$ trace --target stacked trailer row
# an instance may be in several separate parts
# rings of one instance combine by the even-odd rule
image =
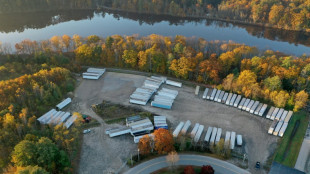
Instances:
[[[246,98],[242,98],[241,102],[239,103],[238,108],[239,109],[241,110],[244,105],[246,100],[248,100]]]
[[[114,137],[130,133],[131,132],[131,128],[127,127],[121,127],[123,128],[118,128],[109,130],[109,137]]]
[[[277,136],[284,122],[282,121],[278,121],[277,125],[273,132],[273,135]]]
[[[268,134],[273,134],[274,129],[275,129],[278,122],[277,120],[274,120],[271,125],[268,131]]]
[[[235,146],[235,142],[236,134],[235,132],[231,132],[230,141],[230,149],[233,150]]]
[[[207,133],[206,133],[204,141],[208,143],[209,143],[212,132],[213,131],[213,127],[208,127]]]
[[[255,109],[258,107],[259,103],[259,101],[255,101],[251,108],[250,109],[250,113],[253,114],[254,114]]]
[[[182,83],[169,80],[166,80],[166,84],[169,85],[177,87],[182,87]]]
[[[126,126],[127,126],[131,123],[142,120],[143,118],[142,119],[140,115],[135,115],[137,116],[131,116],[126,118]]]
[[[173,133],[173,137],[177,137],[179,134],[183,126],[184,126],[184,122],[180,122],[176,128]]]
[[[237,108],[242,98],[242,96],[240,95],[238,95],[235,101],[233,106]]]
[[[84,79],[98,80],[101,76],[105,73],[106,69],[94,68],[89,68],[88,67],[87,72],[83,73],[82,75]]]
[[[63,109],[65,107],[72,102],[71,98],[68,98],[62,101],[62,102],[57,105],[56,104],[56,109],[59,110]]]
[[[289,124],[284,122],[279,132],[278,136],[283,137],[284,134],[287,128],[288,125]]]
[[[196,97],[197,96],[199,95],[200,87],[200,86],[196,86],[195,93]]]
[[[187,132],[191,124],[191,121],[187,120],[184,125],[181,131],[181,133],[185,135]]]
[[[159,129],[160,128],[167,129],[168,131],[168,126],[166,120],[166,116],[154,116],[154,125],[155,129]]]
[[[215,140],[215,144],[219,144],[218,143],[220,140],[222,132],[222,130],[223,129],[219,128],[218,127],[216,136]]]
[[[209,90],[209,88],[205,88],[205,90],[202,97],[203,99],[207,99],[207,95]]]
[[[245,102],[242,107],[242,110],[246,110],[246,109],[249,104],[251,100],[250,99],[246,99]]]
[[[279,121],[284,111],[284,109],[282,107],[277,114],[275,118],[275,119]]]
[[[77,117],[78,116],[74,115],[68,118],[68,120],[63,124],[68,128],[72,127],[71,126],[77,118]]]
[[[202,134],[204,127],[203,125],[199,125],[198,131],[197,132],[194,138],[194,142],[197,143],[199,140]]]
[[[221,92],[218,98],[217,102],[221,103],[225,93],[226,92],[222,91]]]
[[[46,119],[57,112],[55,109],[52,109],[37,119],[41,124],[46,124]]]
[[[235,101],[237,97],[237,94],[233,94],[233,95],[229,103],[229,106],[233,106]]]
[[[271,115],[270,119],[273,120],[274,120],[276,116],[280,109],[279,108],[275,108],[272,114]]]
[[[200,125],[198,124],[200,123],[196,123],[194,127],[191,132],[191,137],[194,138],[197,132]]]
[[[225,104],[228,97],[229,93],[225,92],[223,97],[221,101],[224,105]]]
[[[165,88],[161,89],[163,90],[158,91],[156,96],[155,96],[153,101],[151,102],[151,106],[156,107],[167,109],[171,109],[174,101],[178,94],[178,91]]]

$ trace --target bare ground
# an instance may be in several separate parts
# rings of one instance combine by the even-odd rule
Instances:
[[[141,86],[146,77],[137,75],[108,72],[101,79],[96,81],[90,80],[82,80],[81,83],[74,93],[75,97],[73,101],[72,110],[92,116],[100,122],[101,126],[93,129],[92,133],[84,136],[84,140],[82,148],[79,173],[113,173],[118,172],[129,157],[131,153],[136,153],[137,146],[133,142],[133,138],[129,136],[122,136],[114,138],[110,138],[105,133],[105,129],[120,126],[118,125],[108,125],[98,116],[91,110],[91,105],[100,103],[105,100],[120,104],[134,106],[129,103],[129,96],[136,88]],[[202,100],[201,98],[194,95],[194,88],[185,86],[181,88],[177,88],[165,85],[165,87],[178,90],[179,94],[173,106],[172,110],[167,110],[151,107],[149,103],[147,106],[135,106],[160,115],[166,115],[171,123],[173,128],[181,121],[191,120],[192,124],[197,122],[206,126],[203,137],[208,126],[215,126],[223,129],[222,138],[226,131],[234,131],[238,134],[242,134],[245,144],[245,148],[248,154],[249,164],[249,168],[252,173],[265,173],[265,171],[258,171],[254,170],[255,161],[265,162],[270,153],[274,151],[276,147],[277,137],[268,135],[267,131],[271,123],[269,120],[259,117],[253,115],[225,105],[209,101]]]

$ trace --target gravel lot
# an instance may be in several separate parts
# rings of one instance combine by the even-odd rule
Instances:
[[[120,126],[118,125],[108,125],[90,109],[91,105],[99,103],[105,100],[125,105],[130,105],[129,100],[129,96],[136,88],[141,86],[146,77],[137,75],[119,73],[107,72],[100,80],[82,80],[80,84],[74,93],[75,97],[72,104],[71,109],[79,112],[83,114],[87,114],[95,118],[100,122],[102,126],[96,128],[92,128],[92,132],[84,136],[84,140],[82,148],[79,173],[114,173],[119,171],[131,153],[135,153],[137,146],[133,143],[133,139],[130,135],[113,138],[109,138],[105,133],[105,129]],[[253,115],[225,105],[209,101],[202,100],[200,96],[198,97],[194,95],[194,88],[185,86],[178,88],[164,85],[165,87],[178,90],[179,94],[173,106],[172,110],[167,110],[151,107],[149,103],[147,106],[140,106],[132,105],[133,106],[140,107],[156,114],[166,115],[172,124],[173,129],[180,121],[190,120],[193,124],[197,122],[205,126],[203,137],[208,126],[215,126],[223,129],[222,136],[223,138],[226,131],[234,131],[238,134],[242,134],[245,142],[245,148],[248,154],[249,161],[249,165],[251,173],[265,173],[262,171],[255,171],[254,168],[256,161],[265,162],[270,153],[275,150],[278,138],[267,134],[271,121]]]

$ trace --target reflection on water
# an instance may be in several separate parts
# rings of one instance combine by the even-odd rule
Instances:
[[[126,35],[138,34],[142,35],[148,35],[153,33],[170,36],[180,35],[202,37],[208,40],[231,40],[249,45],[256,46],[262,49],[269,49],[278,50],[290,54],[295,54],[300,55],[304,53],[310,54],[310,33],[282,30],[254,26],[241,24],[232,24],[227,22],[189,18],[181,18],[162,15],[151,15],[122,12],[115,12],[104,10],[53,10],[55,11],[43,12],[24,13],[12,14],[4,14],[0,15],[0,41],[14,44],[24,39],[41,40],[47,39],[54,35],[61,35],[66,34],[70,35],[77,34],[84,36],[95,34],[101,36],[106,36],[115,34]]]

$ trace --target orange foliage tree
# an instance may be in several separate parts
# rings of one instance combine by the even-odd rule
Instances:
[[[139,141],[138,147],[142,155],[146,155],[150,153],[152,149],[151,144],[152,142],[150,141],[152,141],[149,135],[144,135]]]
[[[160,129],[154,131],[155,149],[159,154],[164,154],[168,153],[172,151],[174,151],[174,142],[172,134],[167,130],[165,129],[160,128]]]

